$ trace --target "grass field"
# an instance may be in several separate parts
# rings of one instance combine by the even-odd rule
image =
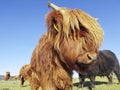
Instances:
[[[118,82],[116,78],[117,77],[113,77],[113,84],[107,84],[108,81],[106,77],[97,77],[96,80],[95,86],[95,90],[120,90],[120,84],[118,84]],[[2,80],[1,82],[0,80],[0,90],[30,90],[30,87],[28,82],[25,82],[25,83],[24,87],[20,87],[20,81],[18,80],[14,81],[16,80],[12,81],[6,81]],[[76,78],[74,79],[73,80],[73,90],[77,90],[78,81],[80,81]],[[88,87],[90,84],[89,79],[86,79],[86,83],[85,81],[84,86],[82,90],[89,90]],[[39,90],[41,90],[40,88]]]

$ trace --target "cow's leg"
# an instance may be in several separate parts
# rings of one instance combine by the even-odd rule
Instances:
[[[110,75],[107,75],[108,80],[109,80],[108,84],[112,84],[112,73],[108,74]]]
[[[25,82],[24,77],[21,76],[20,81],[21,82],[20,86],[23,87],[24,83]]]
[[[95,90],[95,84],[94,86],[95,82],[95,76],[90,76],[89,79],[90,77],[91,84],[89,88],[91,89],[89,90]]]
[[[72,86],[70,86],[66,84],[63,85],[64,86],[65,85],[65,87],[63,88],[60,87],[62,86],[58,87],[59,85],[58,86],[54,84],[56,83],[49,81],[47,82],[46,80],[46,83],[42,83],[41,86],[42,90],[71,90]],[[71,81],[70,81],[71,83],[73,82]],[[65,81],[61,82],[62,83]]]
[[[120,69],[119,65],[116,65],[115,69],[114,67],[114,72],[116,75],[119,82],[120,84]]]
[[[54,72],[49,72],[49,74],[46,74],[40,77],[40,83],[42,90],[71,90],[72,88],[72,73],[65,72],[67,71],[65,70],[61,67],[55,67],[53,71]]]
[[[32,77],[32,80],[30,82],[31,90],[38,90],[40,86],[40,84],[37,78],[36,77]]]
[[[83,84],[85,80],[85,75],[83,75],[79,74],[79,81],[80,81],[78,86],[79,90],[82,90]]]

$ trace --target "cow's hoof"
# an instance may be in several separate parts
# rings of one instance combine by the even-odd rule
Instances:
[[[80,90],[82,90],[82,88],[77,89]]]
[[[95,88],[89,87],[89,90],[95,90]]]

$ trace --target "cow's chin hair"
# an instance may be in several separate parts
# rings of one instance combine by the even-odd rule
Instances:
[[[76,63],[79,68],[78,72],[82,74],[85,74],[87,70],[91,64],[95,63],[96,62],[92,62],[88,64],[80,63],[81,64],[77,63]]]

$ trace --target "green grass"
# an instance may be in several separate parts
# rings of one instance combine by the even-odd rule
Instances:
[[[120,90],[120,84],[118,84],[118,81],[116,77],[114,75],[113,80],[113,84],[108,84],[108,80],[107,77],[97,77],[96,79],[95,86],[95,90]],[[88,88],[90,85],[90,80],[88,79],[86,79],[83,87],[82,90],[89,90],[89,88]],[[79,81],[78,79],[74,79],[73,81],[74,85],[73,90],[77,90],[77,86]]]
[[[28,82],[25,82],[25,83],[24,87],[20,87],[20,81],[18,80],[14,81],[0,81],[0,90],[30,90],[30,87]]]
[[[120,90],[120,84],[118,84],[118,82],[115,76],[113,78],[113,84],[107,84],[108,81],[106,77],[97,77],[96,80],[95,86],[95,90]],[[0,90],[30,90],[30,87],[28,82],[25,82],[25,83],[24,87],[20,87],[20,81],[19,80],[13,81],[6,81],[2,80],[1,82],[0,80]],[[73,80],[73,90],[77,90],[77,86],[79,81],[80,80],[76,78],[74,79]],[[85,81],[84,86],[82,90],[90,90],[88,88],[90,84],[89,79],[86,79],[86,83]]]

